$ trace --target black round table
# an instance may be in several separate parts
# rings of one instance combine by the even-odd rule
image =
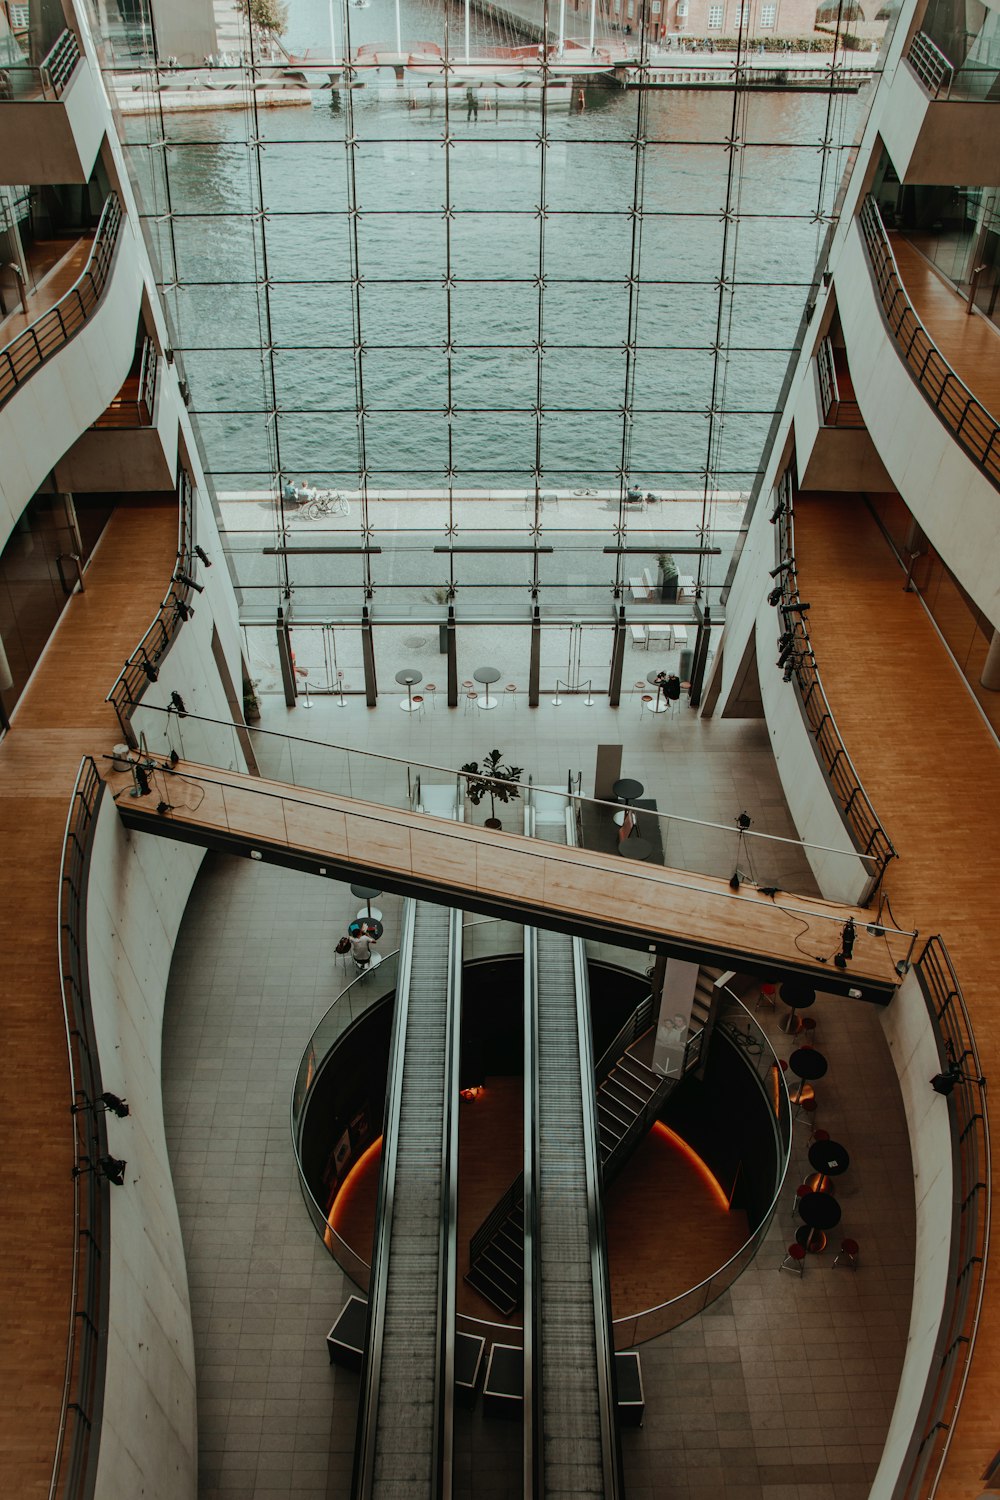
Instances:
[[[401,685],[405,685],[407,689],[407,699],[399,701],[401,709],[408,712],[420,707],[420,703],[414,703],[412,695],[412,686],[418,684],[422,681],[422,673],[414,668],[400,670],[395,675],[395,681]]]
[[[828,1069],[828,1063],[826,1057],[816,1049],[811,1047],[802,1047],[793,1051],[789,1059],[789,1067],[800,1079],[812,1082],[816,1081],[825,1075]]]
[[[850,1164],[849,1154],[843,1146],[832,1140],[816,1141],[809,1147],[808,1156],[811,1167],[829,1177],[839,1176],[847,1170]]]
[[[779,1023],[779,1028],[787,1034],[793,1034],[797,1025],[796,1010],[809,1008],[815,1003],[816,995],[815,988],[805,980],[789,979],[780,984],[779,995],[783,1003],[789,1008],[789,1012]]]
[[[482,667],[474,670],[473,675],[474,680],[485,686],[487,690],[485,695],[479,699],[478,705],[480,709],[490,710],[498,707],[499,699],[490,695],[489,686],[499,680],[502,674],[499,669],[492,667]]]
[[[664,688],[666,680],[666,674],[661,669],[650,671],[647,675],[647,682],[658,690],[655,702],[650,707],[650,711],[657,713],[667,711],[669,706],[664,694]]]
[[[634,779],[624,778],[615,782],[612,787],[612,793],[616,800],[630,806],[643,794],[644,788],[643,784]],[[624,822],[625,811],[621,810],[613,815],[613,820],[619,827]]]
[[[381,890],[364,885],[352,883],[350,888],[353,895],[366,902],[366,909],[357,913],[357,920],[380,921],[383,913],[378,909],[371,906],[371,901],[382,894]]]
[[[830,1230],[840,1222],[842,1214],[841,1206],[832,1194],[825,1192],[812,1192],[802,1197],[798,1203],[798,1212],[804,1223],[811,1229]]]
[[[653,852],[653,843],[637,835],[623,839],[619,844],[618,849],[619,855],[640,860],[646,860],[650,858]]]
[[[375,942],[382,937],[384,930],[382,922],[374,919],[370,920],[366,917],[351,922],[348,928],[348,936],[357,937],[365,933]]]

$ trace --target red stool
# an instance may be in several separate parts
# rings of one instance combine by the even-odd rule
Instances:
[[[810,1137],[810,1141],[814,1143],[828,1141],[830,1138],[829,1132],[821,1128],[815,1128]]]
[[[846,1238],[841,1241],[840,1251],[831,1263],[834,1268],[841,1265],[856,1271],[859,1261],[860,1248],[858,1242],[850,1238]]]
[[[817,1022],[813,1016],[799,1016],[797,1024],[797,1035],[800,1041],[800,1045],[815,1046]]]
[[[814,1094],[810,1097],[803,1098],[796,1106],[793,1123],[798,1123],[799,1119],[803,1119],[808,1123],[812,1123],[818,1108],[818,1102]],[[829,1139],[828,1133],[823,1138]]]
[[[810,1194],[814,1190],[806,1183],[802,1183],[796,1188],[794,1197],[792,1203],[792,1208],[793,1214],[797,1213],[798,1207],[801,1200]]]
[[[794,1242],[787,1247],[784,1258],[778,1267],[779,1271],[787,1270],[796,1272],[799,1276],[803,1275],[806,1250],[801,1244]]]

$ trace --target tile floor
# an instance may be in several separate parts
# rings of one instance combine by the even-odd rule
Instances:
[[[310,1033],[348,978],[332,955],[334,942],[360,906],[347,887],[264,866],[209,855],[181,930],[170,978],[164,1038],[165,1111],[189,1270],[198,1362],[201,1500],[349,1495],[358,1378],[329,1364],[323,1338],[351,1287],[316,1235],[300,1195],[290,1146],[289,1103],[295,1070]],[[843,1231],[863,1244],[858,1273],[832,1269],[832,1254],[810,1259],[804,1279],[776,1271],[793,1226],[790,1183],[761,1255],[733,1288],[701,1316],[641,1348],[648,1411],[644,1428],[622,1435],[628,1496],[674,1500],[859,1500],[867,1494],[887,1425],[905,1344],[915,1250],[909,1150],[894,1074],[875,1011],[823,996],[814,1010],[830,1070],[819,1089],[822,1125],[849,1147],[853,1164],[838,1193],[844,1207]],[[761,722],[701,720],[685,711],[669,724],[574,701],[530,712],[507,704],[485,723],[439,709],[412,724],[389,697],[374,713],[354,699],[342,710],[323,698],[309,714],[267,701],[264,724],[366,750],[399,755],[401,745],[448,767],[499,743],[543,781],[562,783],[568,768],[582,770],[584,792],[592,790],[595,742],[625,740],[624,773],[640,777],[661,806],[728,824],[744,805],[762,830],[793,833]],[[457,1425],[458,1492],[512,1496],[520,1493],[516,1430],[482,1418],[481,1403]],[[388,952],[399,929],[399,900],[382,897]],[[801,854],[785,847],[789,882],[811,880]],[[802,1177],[806,1131],[799,1126],[792,1177]],[[691,861],[704,854],[690,831]]]

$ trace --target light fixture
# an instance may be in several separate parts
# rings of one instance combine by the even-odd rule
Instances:
[[[784,571],[795,568],[795,558],[790,559],[781,563],[775,568],[770,571],[769,576],[773,579]]]
[[[136,762],[132,762],[131,767],[134,785],[129,795],[136,797],[143,797],[149,795],[152,789],[146,767]]]
[[[155,683],[158,679],[159,673],[154,663],[150,660],[144,646],[138,647],[142,653],[141,667],[148,681]]]
[[[767,600],[768,604],[773,607],[779,604],[783,594],[783,587],[780,583],[768,593]]]
[[[203,548],[199,545],[195,543],[194,552],[206,568],[210,568],[213,563]]]
[[[805,614],[811,607],[811,603],[799,603],[785,604],[781,606],[782,612],[787,615],[793,613]]]
[[[187,712],[186,706],[180,693],[176,691],[172,691],[170,695],[170,707],[174,709],[179,716],[185,716]]]
[[[179,572],[174,574],[174,581],[179,583],[200,593],[204,591],[204,585],[198,583],[191,578],[186,574]]]
[[[785,512],[787,507],[784,500],[780,501],[769,519],[773,526]]]
[[[845,969],[847,965],[847,961],[852,958],[856,936],[856,928],[853,918],[849,918],[842,928],[841,943],[841,949],[834,957],[834,963],[838,968]]]
[[[789,641],[781,650],[779,657],[776,663],[777,668],[784,667],[789,658],[794,652],[794,641]]]
[[[119,1118],[125,1118],[129,1116],[130,1110],[126,1101],[111,1092],[104,1092],[95,1099],[71,1106],[71,1112],[75,1114],[84,1111],[98,1111],[111,1112]]]
[[[89,1171],[101,1175],[110,1182],[116,1185],[124,1185],[124,1175],[127,1164],[125,1160],[108,1155],[101,1155],[95,1162],[87,1158],[82,1163],[78,1162],[73,1169],[73,1176],[78,1177]]]
[[[180,598],[175,598],[175,606],[178,617],[185,622],[194,616],[194,610]]]
[[[960,1058],[955,1057],[952,1043],[949,1039],[945,1044],[948,1061],[948,1066],[946,1070],[936,1075],[929,1081],[935,1092],[945,1096],[950,1096],[959,1081],[974,1083],[983,1088],[986,1084],[985,1077],[966,1073],[961,1066],[964,1058],[969,1055],[968,1051],[964,1052]]]

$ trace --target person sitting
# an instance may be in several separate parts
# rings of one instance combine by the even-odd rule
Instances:
[[[358,973],[363,973],[368,969],[371,963],[374,940],[376,940],[366,926],[360,929],[357,933],[350,936],[351,953]]]

